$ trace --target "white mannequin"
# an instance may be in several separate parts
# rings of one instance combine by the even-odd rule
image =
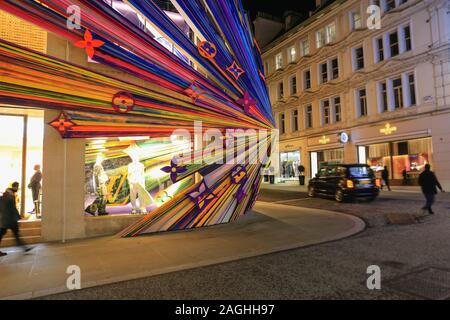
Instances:
[[[151,204],[153,200],[150,194],[146,191],[145,186],[145,168],[143,164],[139,161],[139,149],[136,145],[132,145],[125,151],[130,157],[132,161],[128,166],[128,180],[130,192],[130,199],[132,206],[132,214],[136,214],[138,211],[143,214],[147,213],[146,207]],[[137,204],[137,198],[139,202],[139,207]]]
[[[97,190],[97,188],[100,188],[102,192],[103,197],[107,197],[107,186],[106,184],[109,179],[102,165],[103,159],[102,155],[98,155],[96,159],[96,162],[93,168],[93,174],[94,172],[93,180],[94,190]],[[96,184],[96,177],[98,181],[98,187]]]

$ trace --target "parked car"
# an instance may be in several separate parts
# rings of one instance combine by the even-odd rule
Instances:
[[[356,198],[366,198],[370,200],[375,200],[379,194],[381,186],[381,180],[377,179],[373,171],[368,165],[360,164],[341,164],[337,165],[329,165],[321,168],[320,171],[315,178],[311,179],[308,186],[308,197],[314,197],[319,196],[334,197],[337,202],[343,202],[347,200],[352,200]]]

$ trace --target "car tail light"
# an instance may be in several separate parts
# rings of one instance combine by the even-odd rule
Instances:
[[[380,179],[376,179],[376,186],[379,188],[383,187],[382,186],[381,180]]]
[[[346,180],[346,186],[348,189],[352,189],[356,186],[354,186],[354,182],[351,180]]]

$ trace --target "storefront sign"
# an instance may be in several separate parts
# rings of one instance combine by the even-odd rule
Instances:
[[[324,135],[319,141],[320,144],[324,144],[324,145],[329,143],[330,141],[331,140]]]
[[[339,140],[340,142],[345,144],[345,143],[349,142],[349,135],[345,132],[343,132],[339,134]]]
[[[391,126],[390,123],[387,123],[384,128],[380,129],[380,133],[387,135],[389,135],[397,131],[397,127],[395,126]]]

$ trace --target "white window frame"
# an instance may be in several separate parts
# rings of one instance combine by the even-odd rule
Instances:
[[[309,38],[307,37],[300,40],[300,45],[301,55],[302,57],[310,55],[310,45]],[[306,47],[305,45],[306,43]]]
[[[389,94],[389,89],[388,80],[381,80],[377,82],[377,91],[378,105],[378,109],[379,113],[385,113],[390,111]],[[386,105],[384,105],[383,88],[383,84],[385,84],[386,88]]]
[[[321,28],[323,29],[319,29],[315,34],[316,38],[316,48],[318,49],[322,48],[325,44],[325,29]]]
[[[339,79],[340,75],[341,75],[339,63],[339,58],[340,57],[336,56],[334,57],[333,57],[328,60],[329,66],[329,81],[330,81],[334,80]],[[338,74],[336,78],[333,77],[333,60],[337,60],[337,68]]]
[[[405,95],[404,88],[404,84],[402,78],[403,78],[402,75],[399,75],[392,78],[392,84],[393,102],[393,109],[396,110],[404,109],[405,108],[405,104],[404,93]],[[396,96],[397,98],[396,89],[398,87],[394,87],[394,81],[396,81],[399,80],[400,82],[400,91],[401,89],[400,95],[398,98],[400,99],[398,107],[397,108],[395,104],[396,102]]]
[[[292,96],[297,94],[298,92],[298,86],[297,75],[295,74],[289,77],[289,85],[290,95]],[[295,79],[295,91],[294,93],[293,86],[293,79]]]
[[[275,55],[275,66],[276,70],[284,69],[283,68],[283,54],[281,53],[277,53],[279,54]]]
[[[332,124],[331,107],[330,99],[328,98],[329,99],[324,99],[320,101],[321,117],[321,125],[324,126]],[[325,113],[326,109],[328,110],[328,115],[327,117]],[[326,108],[325,103],[329,103],[328,104]],[[327,118],[327,122],[326,120]]]
[[[312,89],[312,76],[311,69],[309,68],[302,70],[302,75],[303,91]],[[309,73],[309,88],[307,87],[306,74],[308,71]]]
[[[285,134],[286,132],[286,116],[284,112],[281,112],[279,115],[280,119],[279,117],[280,126],[279,128],[280,130],[280,134]]]
[[[293,132],[297,132],[300,131],[299,120],[299,110],[296,108],[291,110],[291,127]],[[297,112],[297,115],[295,115],[295,112]]]
[[[305,129],[310,129],[314,127],[314,121],[313,108],[312,104],[308,104],[304,106],[304,115],[305,113],[304,121]],[[309,127],[308,123],[308,115],[310,115],[310,118],[311,122]],[[308,110],[310,107],[311,112],[309,114]]]
[[[318,82],[319,86],[321,84],[328,83],[329,81],[330,76],[329,75],[329,65],[328,61],[324,61],[320,63],[319,62],[317,66]],[[322,67],[325,66],[326,74],[326,79],[324,82],[323,76],[323,72]]]
[[[382,62],[386,60],[385,39],[384,35],[382,34],[373,38],[374,58],[375,65],[376,64]],[[379,45],[379,41],[380,39],[383,46],[382,50],[381,50],[383,54],[383,59],[381,60],[379,55],[380,51]]]
[[[277,83],[277,95],[278,101],[279,101],[283,100],[285,95],[284,83],[285,82],[281,81]],[[283,92],[280,91],[281,87]]]
[[[343,113],[342,104],[342,100],[340,95],[336,96],[333,96],[331,99],[330,97],[332,109],[332,119],[333,123],[338,123],[342,122],[343,118],[342,111]],[[336,101],[337,98],[339,98],[339,111],[341,112],[337,113],[336,110],[337,110],[336,107],[337,106]],[[337,116],[339,114],[339,119],[338,121]]]
[[[352,59],[353,71],[357,71],[362,70],[366,68],[366,63],[364,45],[362,44],[353,48],[352,49]],[[362,68],[358,68],[358,64],[356,52],[356,51],[361,48],[362,48],[363,54],[363,66]]]
[[[336,42],[337,35],[336,22],[332,22],[325,26],[324,31],[325,29],[325,44],[328,44]],[[333,32],[330,31],[333,30]]]
[[[412,72],[407,72],[406,75],[408,79],[408,90],[409,99],[407,107],[417,106],[418,105],[417,92],[417,79],[415,71],[410,71]],[[414,97],[415,103],[412,103],[412,101],[411,97],[413,96],[411,92],[411,83],[408,77],[412,75],[414,78]]]
[[[356,105],[357,111],[356,109],[357,118],[361,118],[369,116],[368,115],[368,95],[367,97],[368,92],[366,87],[361,87],[356,89],[355,94],[356,101]],[[361,105],[361,97],[360,92],[363,90],[365,90],[365,114],[363,115],[361,111],[362,110]]]
[[[362,20],[363,18],[360,9],[356,9],[358,10],[354,10],[349,13],[350,17],[350,30],[353,31],[357,30],[362,29]],[[359,20],[354,19],[356,18],[354,17],[359,16]],[[357,27],[356,22],[359,21],[359,25]]]
[[[288,49],[288,63],[295,63],[297,60],[297,51],[295,46],[290,46]],[[294,51],[293,56],[292,53],[292,48]]]

